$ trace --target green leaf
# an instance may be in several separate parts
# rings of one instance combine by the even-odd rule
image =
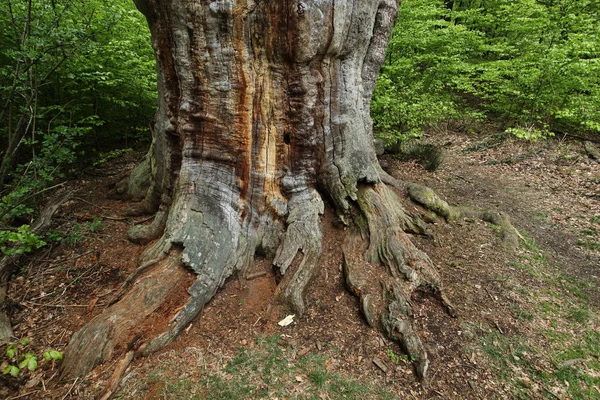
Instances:
[[[18,353],[18,345],[16,344],[12,344],[8,346],[6,350],[6,354],[8,358],[15,358]]]
[[[16,377],[19,375],[20,371],[20,369],[19,368],[15,366],[9,365],[3,370],[3,374],[9,374],[14,377]]]
[[[35,371],[35,369],[37,369],[38,364],[36,356],[29,358],[27,364],[27,368],[31,371]]]

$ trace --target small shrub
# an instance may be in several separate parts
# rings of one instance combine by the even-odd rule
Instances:
[[[99,156],[98,160],[91,164],[95,167],[99,165],[103,164],[113,159],[120,157],[121,155],[129,153],[133,151],[133,149],[131,148],[127,148],[123,149],[117,149],[107,152],[100,153]]]
[[[29,225],[21,225],[16,231],[10,230],[0,231],[0,249],[4,255],[24,254],[32,251],[47,245],[39,236],[31,232]]]
[[[6,347],[5,354],[6,360],[8,365],[4,368],[2,373],[5,375],[10,375],[17,378],[23,371],[27,370],[33,372],[38,368],[38,358],[34,352],[30,348],[30,338],[23,338],[18,342],[10,344]],[[55,361],[62,360],[63,356],[61,352],[52,349],[48,349],[43,353],[42,357],[45,362],[54,364]]]
[[[432,172],[439,168],[443,161],[443,152],[439,147],[432,144],[424,144],[416,142],[405,142],[401,147],[401,151],[399,158],[406,160],[415,160],[424,167],[427,171]]]

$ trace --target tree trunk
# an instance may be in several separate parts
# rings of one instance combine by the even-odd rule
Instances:
[[[348,286],[359,297],[368,322],[399,341],[414,360],[419,375],[424,377],[429,361],[410,319],[410,295],[417,288],[439,293],[439,278],[429,258],[412,245],[403,230],[418,228],[404,212],[394,192],[386,186],[374,151],[370,107],[372,92],[397,13],[398,0],[276,0],[169,1],[141,0],[136,2],[149,21],[159,70],[159,108],[153,144],[147,161],[153,182],[138,211],[158,211],[153,225],[130,232],[130,237],[142,243],[158,239],[142,256],[137,274],[127,281],[128,293],[74,336],[65,354],[63,378],[84,374],[126,343],[146,355],[166,344],[187,326],[230,275],[247,270],[257,250],[269,256],[284,277],[278,295],[300,315],[305,309],[303,294],[321,254],[320,218],[327,199],[343,222],[354,227],[355,234],[349,235],[345,253]],[[186,294],[177,301],[168,301],[176,281],[187,285],[188,279],[182,271],[193,271],[194,279]],[[157,327],[146,321],[161,313],[173,316],[170,326]]]

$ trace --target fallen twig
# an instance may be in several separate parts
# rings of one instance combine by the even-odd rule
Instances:
[[[152,215],[139,221],[136,221],[132,224],[134,225],[138,225],[142,224],[151,220],[156,216]]]
[[[36,390],[36,391],[29,392],[13,397],[8,398],[7,400],[13,400],[25,397],[36,393],[40,392],[40,390]]]
[[[61,400],[62,400],[66,399],[71,392],[74,387],[78,381],[79,379],[79,377],[77,377],[74,382],[71,386],[68,391],[65,395]]]
[[[28,302],[24,302],[23,304],[27,306],[32,306],[30,305],[45,307],[67,308],[70,307],[87,307],[87,305],[82,305],[74,304],[70,305],[52,304],[47,304]]]

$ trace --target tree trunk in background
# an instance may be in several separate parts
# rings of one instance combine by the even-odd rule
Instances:
[[[258,250],[268,256],[284,277],[279,293],[298,315],[305,310],[303,294],[321,254],[321,219],[327,199],[343,222],[355,227],[345,246],[345,271],[349,288],[361,298],[361,307],[369,323],[398,341],[414,360],[419,376],[425,376],[428,360],[420,340],[412,330],[409,298],[415,289],[427,289],[439,294],[440,281],[430,259],[411,244],[403,230],[417,230],[413,220],[404,213],[396,196],[382,181],[382,171],[375,156],[370,113],[371,95],[397,13],[398,0],[276,0],[167,1],[139,0],[137,5],[149,21],[158,64],[160,102],[153,144],[142,170],[151,171],[152,183],[138,211],[158,212],[152,225],[130,232],[130,239],[143,243],[158,239],[143,255],[129,291],[124,291],[117,302],[75,334],[66,352],[62,377],[82,375],[127,344],[141,354],[150,354],[176,336],[194,318],[230,275],[247,269]],[[169,326],[149,327],[153,314],[176,312]],[[169,298],[185,293],[184,309],[164,309]]]

